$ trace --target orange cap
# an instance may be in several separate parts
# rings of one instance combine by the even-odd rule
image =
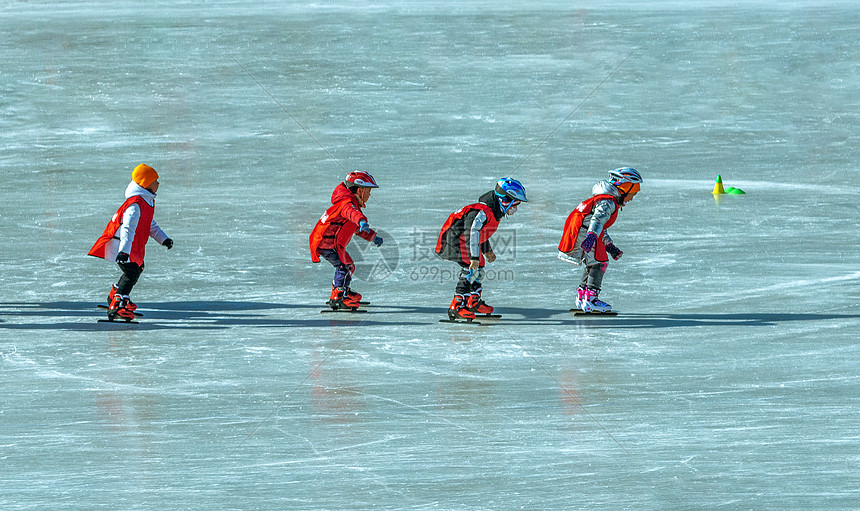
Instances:
[[[132,172],[132,180],[143,188],[147,188],[149,186],[159,178],[158,173],[151,167],[145,164],[137,165]]]

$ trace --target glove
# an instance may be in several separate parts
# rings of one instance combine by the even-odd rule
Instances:
[[[165,241],[161,244],[164,246],[169,250],[173,247],[174,243],[172,239],[168,238],[164,240]]]
[[[116,257],[115,262],[120,263],[127,263],[129,260],[129,253],[119,252]]]
[[[615,260],[619,260],[624,253],[613,244],[611,243],[605,247],[608,254]]]
[[[586,236],[583,240],[581,244],[581,248],[582,248],[584,252],[588,253],[592,250],[597,240],[597,235],[592,232],[588,232]]]
[[[479,270],[477,269],[472,269],[470,268],[467,272],[465,276],[468,281],[468,282],[473,283],[477,274]]]
[[[365,220],[361,220],[359,224],[359,226],[360,232],[364,232],[366,233],[370,231],[370,227],[367,221]]]
[[[372,241],[372,243],[378,247],[382,245],[383,243],[383,239],[382,237],[377,235]]]

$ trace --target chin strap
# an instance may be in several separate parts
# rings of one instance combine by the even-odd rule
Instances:
[[[623,206],[626,201],[629,194],[633,187],[633,183],[628,182],[626,183],[613,184],[618,191],[621,192],[620,202],[619,206]],[[621,187],[625,184],[629,184],[626,191]]]
[[[508,210],[511,208],[515,201],[514,199],[511,199],[507,206],[505,206],[505,204],[500,196],[497,196],[499,201],[500,206],[502,210],[503,214],[507,215]]]

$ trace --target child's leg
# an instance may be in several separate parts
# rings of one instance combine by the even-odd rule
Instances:
[[[607,266],[607,261],[600,261],[595,258],[596,247],[592,251],[588,252],[579,251],[580,259],[584,267],[582,277],[580,283],[580,289],[591,289],[599,292]]]
[[[334,307],[338,304],[344,305],[350,307],[357,307],[362,296],[347,289],[351,281],[351,277],[355,267],[353,264],[345,264],[340,258],[336,250],[330,249],[321,249],[317,251],[321,257],[327,260],[333,266],[335,271],[332,283],[332,293],[329,299],[329,305]]]
[[[467,307],[467,301],[471,293],[473,283],[469,278],[469,267],[466,263],[459,262],[461,268],[457,284],[455,288],[455,295],[449,307],[448,315],[451,320],[458,318],[471,320],[475,318],[474,312],[470,311]]]
[[[472,287],[472,281],[469,280],[470,271],[468,266],[463,263],[459,263],[461,267],[457,284],[455,288],[455,294],[462,296],[467,296],[471,293]]]
[[[351,283],[353,273],[355,268],[352,264],[347,265],[343,264],[335,271],[335,281],[341,281],[344,288],[348,289]]]
[[[606,262],[595,261],[594,263],[586,266],[580,286],[581,291],[578,295],[578,307],[587,312],[609,312],[613,308],[608,304],[598,299],[598,295],[600,290],[607,265]]]
[[[131,262],[125,263],[117,263],[123,273],[116,285],[117,289],[115,295],[128,296],[138,281],[143,269],[143,267]]]
[[[584,289],[588,288],[598,291],[600,290],[607,265],[605,262],[595,262],[594,263],[585,267],[580,284],[580,288]]]
[[[348,265],[345,265],[340,259],[335,249],[321,249],[317,251],[319,255],[326,260],[333,266],[335,271],[333,281],[333,287],[338,288],[343,288],[348,286],[351,280],[351,273]]]
[[[111,292],[108,315],[108,319],[112,320],[118,317],[126,320],[130,320],[134,319],[134,311],[138,307],[130,300],[129,295],[137,282],[144,267],[132,262],[117,263],[123,273],[119,280]]]
[[[582,276],[580,280],[579,289],[584,291],[587,287],[590,271],[589,266],[594,264],[596,261],[594,258],[593,253],[586,252],[582,250],[581,245],[582,240],[587,236],[587,227],[583,226],[578,233],[576,246],[571,256],[578,261],[583,267]]]
[[[482,281],[485,274],[484,268],[481,267],[473,272],[473,279],[471,283],[469,291],[472,296],[476,296],[479,300],[482,292]]]
[[[482,281],[485,275],[484,268],[480,267],[473,276],[473,281],[471,285],[471,293],[468,299],[468,306],[469,310],[483,314],[492,314],[495,309],[491,306],[487,305],[482,299]]]

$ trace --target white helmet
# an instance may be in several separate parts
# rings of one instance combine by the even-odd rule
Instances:
[[[609,171],[609,175],[613,178],[613,184],[632,183],[638,184],[644,182],[639,172],[633,168],[629,167],[624,167]]]

